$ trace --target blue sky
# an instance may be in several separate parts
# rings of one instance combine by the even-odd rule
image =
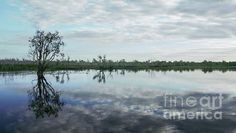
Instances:
[[[1,0],[0,9],[0,58],[27,58],[28,45],[28,39],[34,34],[37,29],[48,31],[59,31],[64,38],[65,45],[64,52],[73,59],[91,59],[100,55],[106,54],[109,59],[123,59],[132,60],[136,59],[141,60],[188,60],[193,61],[212,60],[216,61],[227,60],[231,61],[236,59],[236,4],[236,0],[141,0],[49,0]]]

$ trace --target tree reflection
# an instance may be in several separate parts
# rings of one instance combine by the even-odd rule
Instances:
[[[69,71],[56,71],[58,72],[54,72],[51,74],[54,78],[55,76],[56,82],[60,82],[58,83],[64,84],[66,79],[66,81],[69,81],[70,80]]]
[[[49,116],[53,116],[57,117],[58,116],[58,112],[62,109],[63,103],[60,99],[60,93],[56,91],[46,79],[43,75],[38,75],[37,82],[37,83],[29,92],[30,101],[29,105],[29,109],[33,111],[35,114],[36,118],[44,117],[45,115]]]
[[[113,73],[116,73],[118,75],[125,75],[125,70],[119,70],[121,71],[110,69],[112,70],[106,70],[108,71],[104,70],[100,70],[93,76],[93,80],[97,80],[98,83],[106,83],[106,78],[113,78]],[[108,75],[107,77],[106,75],[106,71]]]
[[[93,78],[95,81],[96,79],[98,83],[106,83],[106,76],[104,71],[103,70],[99,70],[97,73],[97,75],[96,73]]]

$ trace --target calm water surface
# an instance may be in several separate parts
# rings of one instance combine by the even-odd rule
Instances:
[[[223,132],[228,133],[236,133],[236,127],[236,72],[232,71],[224,72],[216,71],[209,73],[205,73],[199,70],[187,72],[178,72],[170,71],[166,72],[150,71],[144,71],[132,72],[119,70],[111,72],[90,70],[92,71],[66,71],[50,72],[46,73],[44,78],[38,78],[35,72],[5,73],[0,73],[0,133],[31,133],[35,132],[60,133],[133,133],[174,133],[178,132],[189,133],[202,133],[206,132],[219,133]],[[194,107],[178,106],[171,108],[165,106],[164,96],[167,94],[185,98],[191,96],[198,98],[206,96],[215,96],[221,93],[224,98],[221,108],[209,111],[219,111],[223,112],[223,116],[221,120],[214,119],[210,120],[205,119],[201,120],[197,119],[171,120],[163,117],[164,112],[169,111],[186,111],[197,112],[201,108],[198,106]]]

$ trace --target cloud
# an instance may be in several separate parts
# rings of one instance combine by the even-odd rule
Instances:
[[[51,0],[53,1],[41,0],[43,1],[37,0],[33,1],[27,0],[22,0],[21,2],[17,1],[15,1],[15,3],[18,3],[14,5],[19,5],[19,7],[24,13],[25,17],[27,17],[29,21],[31,21],[36,27],[41,28],[47,27],[50,26],[61,23],[65,23],[73,20],[77,17],[79,12],[81,12],[84,8],[85,1],[81,0],[66,0],[68,1],[60,0]]]
[[[231,21],[236,19],[236,3],[232,0],[197,0],[199,1],[191,0],[148,0],[150,1],[140,0],[131,1],[123,0],[115,0],[111,1],[105,0],[50,0],[52,1],[44,0],[23,0],[21,4],[21,8],[25,13],[26,17],[38,28],[45,29],[57,25],[73,25],[76,32],[83,32],[82,37],[89,37],[93,38],[105,36],[108,34],[113,35],[112,40],[115,38],[127,40],[146,40],[173,37],[178,37],[190,39],[213,38],[227,38],[235,36],[236,30],[234,27],[235,23]],[[100,29],[97,27],[93,27],[93,31],[90,31],[89,25],[99,25],[105,28],[112,30],[106,33],[102,32],[99,36]],[[82,34],[77,34],[80,39]],[[74,33],[72,37],[76,37]]]
[[[211,17],[227,16],[235,14],[235,10],[236,4],[234,0],[196,0],[182,0],[176,8],[175,10],[179,12],[191,14],[202,16]]]
[[[24,19],[26,19],[33,24],[37,28],[47,30],[59,30],[68,41],[76,43],[81,41],[86,44],[95,44],[94,47],[87,49],[97,49],[95,45],[105,44],[118,45],[127,48],[126,44],[131,43],[148,47],[152,47],[154,45],[165,45],[161,43],[164,40],[169,42],[164,44],[171,50],[161,49],[168,52],[164,54],[174,53],[177,48],[176,52],[182,53],[185,57],[185,51],[189,50],[189,47],[193,47],[193,49],[208,49],[211,47],[221,47],[222,45],[229,48],[233,45],[230,41],[234,40],[236,33],[236,4],[235,0],[147,0],[111,0],[43,0],[22,0],[21,2],[14,0],[14,5],[16,5],[20,8],[24,15]],[[173,44],[179,44],[171,48],[169,47]],[[215,54],[219,57],[219,52]],[[180,51],[178,47],[182,47]],[[138,50],[134,48],[133,51]],[[150,53],[154,53],[152,50]]]

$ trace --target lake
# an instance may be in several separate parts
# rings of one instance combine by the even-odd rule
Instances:
[[[124,70],[106,71],[88,70],[90,71],[67,71],[47,72],[44,77],[38,77],[35,72],[0,72],[0,133],[32,133],[34,132],[61,133],[65,132],[70,133],[160,133],[201,133],[205,132],[214,133],[236,133],[236,71],[223,71],[204,72],[200,70],[190,71],[128,71]]]

